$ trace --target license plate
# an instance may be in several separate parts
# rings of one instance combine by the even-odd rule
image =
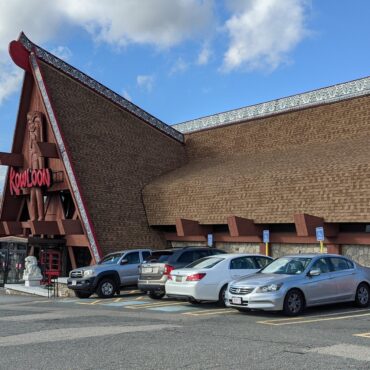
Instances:
[[[182,282],[182,277],[180,276],[176,276],[176,282]]]
[[[145,273],[149,273],[153,272],[153,269],[150,267],[144,267],[143,269],[142,267],[142,272]]]
[[[242,304],[242,299],[239,297],[232,297],[232,303],[235,304]]]
[[[77,281],[75,280],[72,281],[72,286],[76,286],[77,285]]]

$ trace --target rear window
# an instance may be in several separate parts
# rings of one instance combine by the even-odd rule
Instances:
[[[147,257],[146,261],[149,262],[164,262],[168,261],[169,257],[172,256],[173,252],[174,251],[170,250],[168,251],[164,251],[152,252],[151,256]]]
[[[207,258],[202,258],[188,265],[186,268],[208,269],[212,268],[213,267],[225,259],[221,258],[213,257],[205,257]]]

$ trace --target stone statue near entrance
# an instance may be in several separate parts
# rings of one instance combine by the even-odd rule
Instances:
[[[41,157],[37,149],[37,142],[44,142],[43,119],[43,113],[36,111],[27,113],[27,123],[29,139],[28,151],[29,153],[29,167],[32,169],[40,169],[45,168],[45,159]],[[30,201],[29,208],[30,218],[32,221],[39,220],[39,221],[44,220],[44,203],[43,198],[42,191],[40,187],[33,187],[30,191]]]
[[[29,256],[25,258],[25,269],[23,273],[23,278],[25,281],[25,285],[26,287],[35,286],[39,286],[41,281],[43,277],[41,273],[41,271],[38,265],[36,257],[32,256]]]

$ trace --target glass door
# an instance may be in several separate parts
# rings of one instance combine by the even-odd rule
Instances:
[[[8,258],[8,250],[6,249],[0,248],[0,287],[3,287],[6,281],[7,274]]]

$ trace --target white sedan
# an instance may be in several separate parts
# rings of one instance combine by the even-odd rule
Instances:
[[[220,305],[224,305],[225,292],[229,282],[254,273],[264,267],[272,261],[272,258],[266,256],[255,254],[221,254],[200,259],[183,268],[173,270],[170,274],[165,286],[167,296],[178,298],[186,298],[192,303],[197,303],[201,301],[218,301]]]

